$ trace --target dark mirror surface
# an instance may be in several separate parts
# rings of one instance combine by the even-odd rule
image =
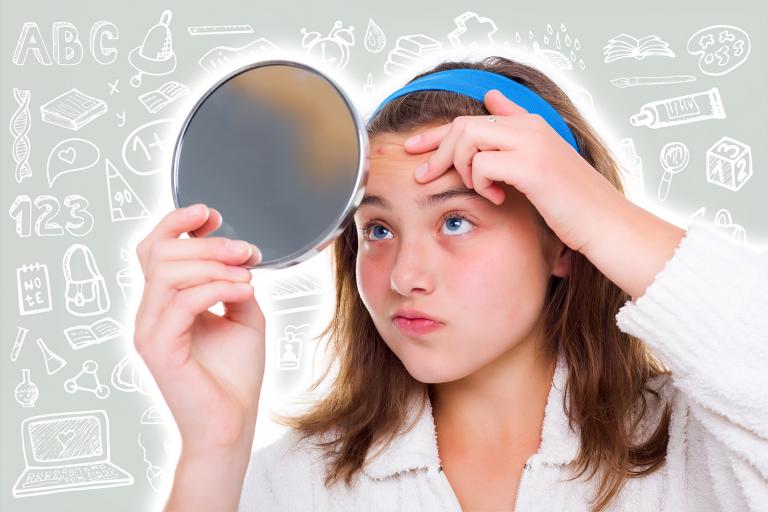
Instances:
[[[336,84],[319,72],[307,66],[280,61],[280,63],[258,64],[232,74],[210,90],[192,111],[180,134],[174,153],[173,186],[175,203],[179,208],[202,202],[220,211],[224,222],[218,230],[208,235],[247,240],[260,248],[263,258],[258,267],[286,267],[310,257],[318,252],[340,234],[342,225],[351,218],[364,182],[364,165],[367,137],[349,100]]]

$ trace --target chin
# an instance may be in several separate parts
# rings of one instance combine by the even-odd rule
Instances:
[[[428,360],[423,357],[418,359],[405,357],[401,359],[408,373],[417,381],[427,384],[435,384],[449,382],[460,379],[471,373],[471,370],[464,368],[454,368],[449,364],[445,364],[439,357],[430,357]]]

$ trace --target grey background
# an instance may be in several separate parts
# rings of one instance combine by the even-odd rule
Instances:
[[[133,348],[131,333],[134,310],[122,301],[114,274],[127,265],[120,257],[121,247],[134,255],[131,239],[144,232],[171,208],[169,170],[145,177],[128,171],[121,157],[122,144],[129,132],[150,120],[184,115],[176,102],[156,114],[149,114],[136,97],[172,79],[191,86],[206,76],[196,61],[209,49],[220,44],[238,46],[263,36],[282,48],[301,50],[301,27],[327,35],[336,20],[354,27],[355,40],[344,75],[362,91],[368,72],[375,86],[389,80],[382,68],[398,36],[423,32],[451,47],[447,34],[456,28],[453,19],[468,10],[494,20],[498,29],[493,38],[498,45],[530,30],[542,46],[548,23],[556,32],[563,23],[572,39],[578,37],[585,67],[565,74],[588,90],[594,99],[594,108],[612,139],[632,137],[641,158],[649,208],[679,224],[703,206],[700,222],[712,223],[715,211],[726,207],[748,236],[750,246],[762,247],[768,235],[768,180],[763,171],[768,109],[764,85],[768,82],[766,23],[768,8],[763,2],[709,2],[693,1],[620,3],[476,1],[410,2],[237,2],[221,0],[212,4],[197,2],[4,2],[1,11],[0,94],[3,122],[7,128],[16,108],[13,87],[31,90],[30,164],[34,174],[19,184],[14,178],[13,137],[6,127],[0,139],[2,218],[0,225],[0,364],[2,384],[1,413],[0,510],[158,510],[165,497],[148,486],[142,452],[136,442],[141,414],[150,405],[163,405],[161,397],[112,390],[108,399],[100,400],[90,393],[66,394],[62,382],[76,373],[86,358],[99,362],[99,378],[108,385],[111,368]],[[104,409],[110,417],[111,460],[134,476],[134,485],[14,499],[10,491],[24,468],[19,424],[26,418],[39,414]],[[62,333],[64,327],[91,322],[107,315],[79,318],[69,315],[64,304],[63,254],[72,243],[83,243],[92,249],[112,300],[108,315],[124,323],[125,336],[73,352]],[[64,196],[77,193],[87,198],[96,224],[85,237],[18,237],[8,210],[18,194]],[[628,119],[646,102],[716,88],[720,90],[728,117],[657,130],[629,125]],[[685,52],[687,38],[704,27],[721,24],[734,25],[746,31],[751,39],[751,55],[742,66],[722,76],[707,76],[698,69],[696,57]],[[16,66],[11,59],[24,22],[37,22],[47,48],[52,53],[52,23],[59,21],[74,23],[85,49],[81,64],[41,66],[30,56],[24,66]],[[176,71],[166,76],[145,76],[138,90],[128,84],[135,71],[128,61],[128,51],[138,46],[164,9],[172,9],[173,48],[177,58]],[[751,146],[754,174],[738,192],[706,183],[705,151],[724,134]],[[76,133],[41,121],[40,105],[73,87],[107,102],[109,111]],[[91,169],[62,176],[49,188],[45,173],[47,155],[60,140],[80,136],[99,146],[101,158]],[[53,309],[49,312],[21,317],[17,304],[16,267],[38,261],[49,267]],[[111,222],[103,161],[112,161],[151,211],[149,220]],[[656,33],[669,44],[676,57],[652,57],[603,63],[603,47],[609,39],[623,32],[638,37]],[[690,162],[684,172],[675,175],[668,200],[659,205],[654,194],[663,173],[658,161],[661,148],[670,141],[682,141],[690,148]],[[87,48],[91,25],[105,19],[119,27],[116,62],[103,66],[96,63]],[[696,82],[618,89],[608,81],[620,75],[695,75]],[[249,23],[255,31],[249,35],[191,37],[187,25]],[[29,368],[41,394],[35,408],[22,408],[13,397],[23,368]],[[69,364],[56,375],[47,375],[35,339],[40,337]],[[368,52],[362,43],[370,17],[387,33],[386,48],[378,54]],[[307,375],[267,374],[265,380],[277,394],[300,388]],[[16,362],[8,357],[19,325],[31,330]],[[291,323],[309,322],[320,326],[328,317],[310,312],[294,314]],[[257,442],[267,443],[276,431],[258,426]],[[116,113],[126,112],[126,125],[119,128]],[[117,80],[120,93],[110,95],[109,83]],[[272,292],[262,286],[265,299]],[[280,275],[263,276],[265,282]],[[276,334],[266,341],[275,344]]]

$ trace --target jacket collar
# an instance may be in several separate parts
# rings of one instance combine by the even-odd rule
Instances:
[[[368,452],[362,471],[371,479],[383,479],[404,471],[426,467],[437,470],[440,466],[435,425],[430,399],[412,429],[397,436],[382,450],[380,443],[375,443]],[[536,456],[541,462],[560,465],[568,464],[575,459],[580,445],[579,428],[574,422],[572,430],[568,425],[568,419],[563,408],[564,389],[568,373],[568,366],[562,351],[558,351],[556,366],[546,404],[541,436],[542,440]],[[419,400],[414,400],[405,426],[411,425],[418,410]]]

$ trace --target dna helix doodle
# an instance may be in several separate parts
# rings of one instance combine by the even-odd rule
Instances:
[[[17,182],[21,183],[23,179],[31,176],[31,170],[28,160],[30,149],[30,142],[27,136],[30,130],[31,117],[29,109],[30,97],[30,91],[13,88],[14,97],[19,106],[13,114],[11,120],[10,127],[11,133],[14,137],[13,144],[13,157],[16,164],[15,177]]]

